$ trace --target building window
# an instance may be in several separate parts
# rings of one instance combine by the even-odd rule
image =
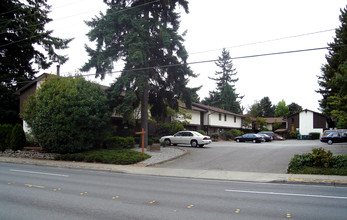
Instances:
[[[227,121],[227,115],[225,113],[224,117],[224,121]]]
[[[234,123],[236,123],[236,116],[234,116]]]
[[[219,121],[221,121],[221,117],[222,117],[220,113],[219,115]]]

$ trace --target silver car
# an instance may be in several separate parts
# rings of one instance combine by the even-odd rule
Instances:
[[[160,138],[160,142],[166,142],[166,145],[170,146],[172,143],[175,147],[178,144],[190,145],[193,147],[203,147],[203,146],[211,143],[212,142],[210,137],[208,136],[203,135],[195,131],[182,131],[178,132],[172,136],[165,136]]]

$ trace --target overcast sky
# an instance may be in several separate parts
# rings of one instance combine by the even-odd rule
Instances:
[[[326,47],[328,42],[332,42],[335,35],[334,29],[340,26],[339,16],[341,8],[346,8],[346,1],[338,0],[262,0],[244,0],[240,1],[228,0],[189,0],[189,14],[181,13],[181,33],[186,30],[188,31],[185,37],[185,46],[189,54],[189,62],[216,60],[221,54],[222,48],[227,48],[230,52],[231,57],[237,57],[280,52]],[[256,101],[268,96],[274,105],[283,99],[288,104],[294,102],[305,108],[315,111],[319,111],[318,101],[322,97],[314,91],[319,88],[316,77],[321,74],[321,65],[326,63],[325,56],[328,52],[327,50],[315,50],[315,51],[249,58],[239,59],[234,59],[233,64],[239,80],[236,84],[236,92],[244,96],[241,103],[246,109]],[[70,44],[70,48],[61,52],[69,56],[69,61],[61,67],[62,75],[74,74],[88,59],[84,48],[84,44],[92,45],[86,36],[89,28],[84,24],[84,20],[89,20],[100,12],[107,9],[102,0],[49,0],[48,3],[53,6],[50,16],[53,20],[46,28],[54,30],[54,35],[63,38],[75,38]],[[190,86],[204,86],[198,93],[201,99],[208,96],[208,92],[217,88],[214,82],[208,79],[208,75],[214,77],[214,72],[219,70],[213,61],[208,63],[191,65],[191,69],[200,76],[190,80]],[[108,75],[102,82],[90,76],[89,79],[107,86],[114,81],[119,74]],[[55,66],[43,72],[57,73]],[[121,65],[115,65],[115,71],[123,69]]]

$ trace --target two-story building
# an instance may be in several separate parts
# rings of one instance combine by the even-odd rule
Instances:
[[[245,116],[238,114],[234,113],[218,108],[198,103],[192,103],[192,109],[187,109],[183,103],[180,108],[186,109],[187,113],[191,115],[191,119],[173,118],[173,120],[181,120],[179,121],[187,120],[190,124],[186,128],[190,130],[204,130],[208,135],[215,133],[222,134],[225,130],[236,129],[242,129],[242,121]]]

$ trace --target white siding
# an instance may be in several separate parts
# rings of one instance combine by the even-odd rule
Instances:
[[[324,129],[318,128],[320,129],[315,129],[313,128],[314,122],[314,117],[313,112],[309,111],[303,111],[299,113],[299,131],[301,135],[309,135],[309,133],[313,132],[317,132],[321,134],[322,136],[323,130]]]
[[[242,120],[240,117],[232,115],[226,115],[227,119],[225,122],[225,114],[221,114],[221,120],[219,120],[219,113],[214,113],[209,115],[209,119],[208,121],[210,126],[226,127],[235,128],[241,128],[242,124]],[[236,122],[234,118],[234,117],[236,117]]]
[[[190,124],[199,125],[200,123],[200,111],[186,110],[187,112],[187,114],[191,115],[191,119],[184,119],[181,115],[181,117],[174,118],[177,120],[181,121],[185,121],[185,120],[189,122]]]

